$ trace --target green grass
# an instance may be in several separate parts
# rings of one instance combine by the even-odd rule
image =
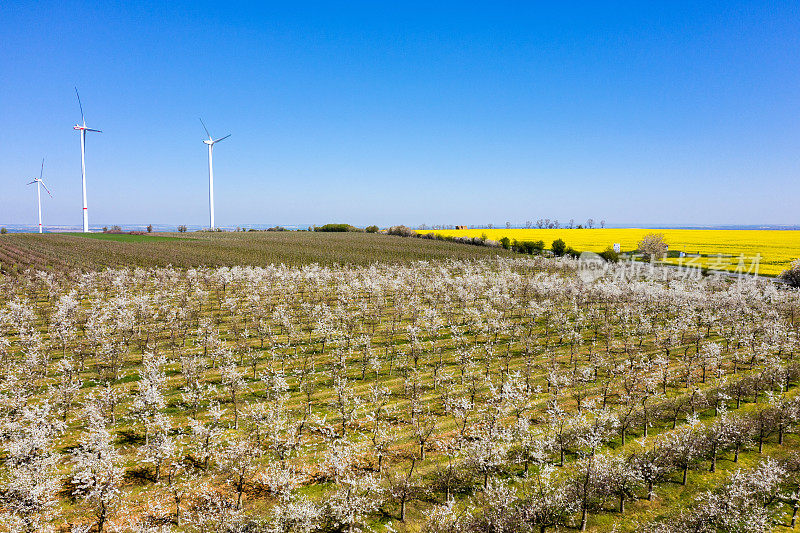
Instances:
[[[182,240],[180,238],[160,235],[119,234],[107,233],[63,233],[67,235],[78,237],[120,242],[153,242],[176,241]]]

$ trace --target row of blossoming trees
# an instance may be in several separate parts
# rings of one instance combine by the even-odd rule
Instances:
[[[88,274],[38,272],[0,280],[0,428],[4,465],[0,482],[1,529],[11,531],[490,531],[545,531],[557,527],[666,531],[767,531],[779,525],[793,526],[798,508],[800,458],[792,452],[800,440],[794,431],[800,417],[798,348],[799,294],[764,282],[682,278],[670,270],[655,279],[615,268],[591,284],[580,280],[574,261],[530,259],[344,267],[112,270]]]

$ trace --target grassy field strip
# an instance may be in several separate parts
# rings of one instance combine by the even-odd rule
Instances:
[[[67,235],[73,237],[88,238],[108,241],[121,242],[136,242],[140,243],[163,242],[186,240],[197,240],[190,237],[172,237],[159,234],[128,234],[122,233],[118,234],[114,233],[62,233],[59,235]]]

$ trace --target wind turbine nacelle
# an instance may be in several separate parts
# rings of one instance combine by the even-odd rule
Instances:
[[[214,144],[214,141],[208,140],[203,140],[202,142],[210,146]]]

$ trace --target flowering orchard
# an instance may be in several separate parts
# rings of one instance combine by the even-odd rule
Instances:
[[[534,257],[345,267],[250,267],[126,269],[91,273],[41,272],[0,279],[0,442],[3,464],[0,479],[0,529],[7,531],[226,531],[302,532],[321,531],[550,531],[562,527],[606,531],[765,531],[794,525],[800,498],[798,363],[799,292],[758,281],[676,278],[669,269],[657,280],[609,271],[587,283],[578,274],[577,262]]]

